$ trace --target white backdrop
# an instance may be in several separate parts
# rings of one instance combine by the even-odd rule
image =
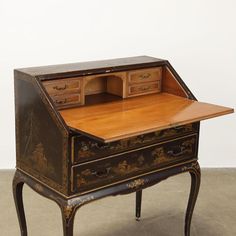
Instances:
[[[236,0],[194,0],[168,0],[164,1],[154,0],[122,0],[116,1],[112,0],[86,1],[77,0],[73,1],[49,0],[34,1],[30,0],[0,0],[0,152],[0,168],[14,168],[15,164],[14,102],[13,73],[14,68],[95,60],[141,55],[148,55],[168,59],[195,95],[199,100],[227,106],[236,107],[236,5]],[[236,126],[235,115],[230,115],[202,122],[201,131],[199,156],[201,165],[205,167],[236,167]]]

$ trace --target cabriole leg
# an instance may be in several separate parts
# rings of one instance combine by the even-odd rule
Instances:
[[[13,189],[13,193],[15,205],[17,213],[19,223],[21,232],[21,236],[27,236],[27,228],[25,215],[23,201],[22,193],[24,182],[19,178],[18,177],[17,170],[16,172],[13,181],[12,187]]]
[[[201,176],[200,167],[198,163],[197,162],[194,166],[193,164],[193,168],[189,170],[189,172],[191,176],[191,187],[186,214],[185,221],[185,236],[190,236],[191,221],[192,219],[193,212],[198,195],[200,186]]]
[[[40,183],[35,181],[31,178],[25,174],[18,170],[17,170],[14,177],[13,182],[13,193],[17,212],[21,231],[21,236],[27,236],[27,231],[26,222],[23,204],[22,197],[22,189],[24,184],[26,184],[39,194],[47,198],[56,202],[60,208],[62,213],[63,227],[64,236],[73,236],[73,231],[74,219],[76,212],[83,204],[81,204],[81,197],[76,197],[69,200],[48,188]],[[82,203],[88,203],[91,198],[87,199],[89,200],[84,199]]]
[[[71,204],[67,204],[62,206],[61,207],[62,214],[63,228],[64,236],[73,236],[73,232],[74,220],[75,214],[78,208],[78,207],[70,205]]]

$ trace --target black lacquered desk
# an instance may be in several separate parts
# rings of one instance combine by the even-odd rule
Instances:
[[[189,171],[191,178],[191,187],[185,222],[185,236],[189,236],[191,220],[200,185],[200,168],[198,163],[199,121],[234,112],[231,108],[198,102],[168,61],[145,56],[102,61],[20,69],[15,70],[16,139],[17,160],[15,176],[13,182],[13,192],[22,235],[27,236],[27,230],[22,198],[22,188],[25,183],[40,194],[55,201],[60,207],[62,213],[64,236],[73,236],[73,226],[75,213],[83,205],[104,197],[136,192],[136,219],[140,220],[141,210],[142,190],[172,176]]]

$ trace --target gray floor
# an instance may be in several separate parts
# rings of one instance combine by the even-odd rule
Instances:
[[[190,184],[190,178],[188,174],[183,174],[164,181],[157,185],[145,190],[143,197],[143,204],[142,219],[139,223],[134,220],[134,194],[114,197],[109,197],[87,205],[81,208],[76,215],[74,232],[75,236],[79,235],[84,236],[94,235],[97,236],[128,236],[132,235],[141,236],[151,235],[166,236],[176,236],[183,235],[183,225],[184,215]],[[204,169],[202,172],[202,184],[192,223],[192,236],[232,236],[236,235],[236,169]],[[24,198],[29,236],[62,236],[62,230],[61,217],[59,209],[55,203],[40,196],[26,186],[24,189]],[[13,171],[0,171],[0,236],[16,236],[20,235],[18,224],[11,191],[11,183],[13,175]]]

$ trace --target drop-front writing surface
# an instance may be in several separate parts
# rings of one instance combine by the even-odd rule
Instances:
[[[104,142],[109,142],[142,134],[194,122],[211,118],[233,112],[231,108],[224,107],[195,101],[169,94],[165,93],[158,93],[160,94],[147,95],[124,100],[120,101],[116,101],[109,103],[91,106],[61,110],[60,113],[68,126],[82,132],[92,136]]]

